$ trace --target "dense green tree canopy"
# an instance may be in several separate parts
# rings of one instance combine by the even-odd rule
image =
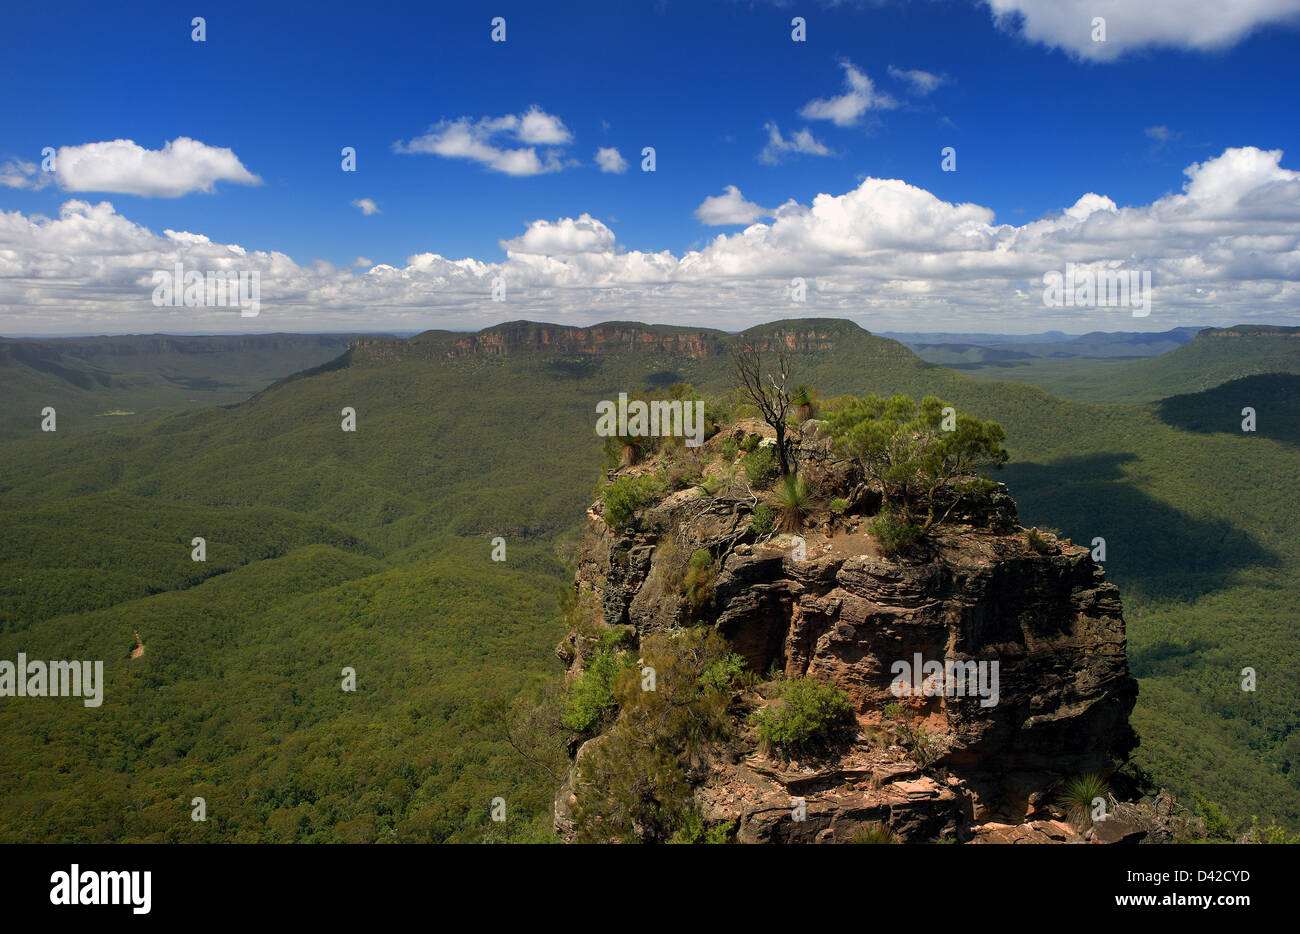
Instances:
[[[887,399],[874,395],[848,401],[827,418],[838,449],[859,461],[867,477],[880,486],[885,504],[902,510],[908,517],[923,521],[924,531],[943,519],[961,494],[976,492],[984,486],[982,473],[1005,464],[1009,455],[1002,445],[1006,435],[999,424],[957,412],[935,396],[927,396],[918,404],[907,395],[896,395]]]

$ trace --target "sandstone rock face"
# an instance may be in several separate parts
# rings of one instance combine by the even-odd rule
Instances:
[[[668,355],[696,359],[727,355],[738,338],[719,330],[653,326],[622,322],[609,322],[583,327],[516,321],[490,327],[450,341],[441,335],[426,340],[422,336],[406,339],[379,337],[357,337],[348,346],[348,360],[390,363],[411,358],[432,361],[477,356],[500,357],[533,352],[543,352],[581,358],[631,352]],[[831,350],[847,335],[857,337],[866,333],[855,327],[846,329],[843,321],[816,321],[786,322],[743,338],[762,352],[780,351],[813,352]]]
[[[580,548],[576,586],[596,627],[625,627],[639,638],[674,627],[711,624],[724,634],[753,671],[834,682],[850,696],[861,733],[835,760],[788,768],[744,748],[720,757],[694,792],[700,811],[710,820],[734,820],[741,842],[845,842],[869,823],[887,826],[900,840],[973,839],[989,842],[1084,842],[1069,826],[1052,822],[1052,799],[1064,780],[1085,773],[1108,773],[1137,743],[1128,721],[1138,691],[1126,663],[1124,622],[1119,594],[1085,547],[1051,541],[1042,554],[1030,548],[1004,488],[963,512],[914,555],[885,557],[865,527],[870,515],[816,515],[800,541],[786,534],[756,539],[748,524],[758,494],[709,497],[696,487],[670,495],[615,531],[593,506]],[[870,512],[872,493],[834,456],[818,422],[808,422],[798,436],[800,471],[817,495],[846,494]],[[891,689],[900,665],[919,659],[972,673],[965,692],[945,688],[900,699]],[[696,608],[685,599],[676,573],[685,557],[702,547],[716,557],[712,603]],[[900,717],[925,730],[924,750],[902,748],[885,728]],[[557,651],[573,671],[581,670],[584,640],[574,633]],[[567,813],[575,791],[570,782],[557,802],[557,830],[568,836]],[[979,664],[984,663],[986,696],[974,696]],[[806,820],[791,819],[794,798],[805,800]],[[726,432],[706,444],[706,451],[732,436]]]

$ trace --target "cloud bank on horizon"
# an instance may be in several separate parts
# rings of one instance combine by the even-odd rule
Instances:
[[[620,249],[613,228],[590,215],[533,221],[521,235],[499,242],[507,260],[450,259],[431,252],[412,255],[403,267],[381,264],[349,271],[321,262],[304,267],[280,252],[253,251],[191,232],[150,230],[121,215],[110,202],[66,201],[57,219],[0,212],[0,304],[8,330],[34,334],[51,321],[76,333],[108,329],[124,318],[155,329],[220,330],[236,320],[223,309],[153,309],[151,274],[157,269],[256,270],[261,275],[263,308],[258,328],[284,330],[434,327],[473,328],[516,317],[586,324],[617,318],[736,328],[779,317],[848,317],[878,329],[913,327],[929,313],[956,308],[987,313],[1015,328],[1051,329],[1078,322],[1080,309],[1044,308],[1042,277],[1069,262],[1080,268],[1150,270],[1156,290],[1151,324],[1274,318],[1294,312],[1300,297],[1300,173],[1281,166],[1282,152],[1240,146],[1187,168],[1182,189],[1145,205],[1120,207],[1106,195],[1088,192],[1056,214],[1020,225],[997,223],[992,209],[972,203],[951,203],[900,179],[869,178],[843,195],[819,194],[807,206],[789,200],[761,221],[681,254]],[[699,207],[704,216],[767,213],[731,186]],[[1093,309],[1091,322],[1131,328],[1127,309]],[[790,283],[795,276],[807,280],[807,301],[791,302]],[[491,299],[496,282],[505,283],[505,305]]]

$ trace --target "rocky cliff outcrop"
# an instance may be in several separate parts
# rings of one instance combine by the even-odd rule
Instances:
[[[854,734],[825,754],[795,760],[760,753],[747,713],[772,701],[760,683],[739,690],[733,735],[690,774],[694,805],[707,822],[728,822],[740,842],[845,842],[873,828],[910,842],[940,839],[1022,842],[1083,841],[1056,800],[1065,780],[1085,774],[1108,775],[1137,743],[1128,721],[1138,690],[1127,669],[1121,597],[1085,548],[1047,536],[1028,536],[1004,487],[961,506],[926,544],[902,555],[885,555],[867,527],[880,501],[850,463],[836,457],[821,423],[810,420],[796,433],[800,471],[817,503],[800,535],[754,534],[750,517],[762,498],[720,452],[748,433],[771,434],[759,421],[730,427],[705,443],[699,460],[708,483],[664,495],[615,529],[595,504],[581,542],[576,584],[585,618],[556,650],[574,677],[606,634],[622,628],[634,649],[652,635],[690,626],[710,626],[723,633],[752,673],[832,682],[848,694],[854,717]],[[702,603],[687,598],[681,585],[683,561],[703,549],[712,561],[711,596]],[[564,837],[574,836],[573,806],[603,789],[583,787],[575,768],[556,800],[556,829]],[[911,691],[890,690],[901,669],[919,664]],[[611,476],[654,472],[664,464],[652,462],[611,472]],[[574,746],[578,763],[601,738],[597,736]],[[1111,836],[1130,840],[1149,835],[1111,830]],[[791,817],[801,804],[804,820]]]

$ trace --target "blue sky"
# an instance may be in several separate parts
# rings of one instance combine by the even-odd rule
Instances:
[[[1062,249],[1058,258],[1041,244],[998,285],[955,272],[975,241],[939,248],[900,244],[886,217],[891,191],[864,195],[846,224],[879,234],[845,245],[811,223],[763,242],[741,242],[745,224],[702,224],[697,209],[735,185],[735,201],[772,210],[792,200],[806,209],[820,195],[845,197],[867,178],[898,179],[949,206],[971,204],[991,213],[951,213],[921,234],[975,238],[970,225],[1004,229],[978,249],[1014,239],[1005,229],[1059,216],[1088,192],[1109,198],[1115,211],[1144,209],[1184,190],[1187,169],[1231,152],[1282,151],[1278,159],[1236,159],[1238,175],[1274,186],[1241,203],[1288,201],[1300,168],[1294,90],[1300,86],[1296,3],[1245,0],[1235,15],[1198,0],[1165,0],[1182,18],[1149,13],[1163,4],[1123,4],[1108,19],[1104,46],[1091,42],[1090,10],[1111,8],[1114,0],[1086,4],[1062,26],[1046,0],[996,0],[1023,15],[997,21],[989,4],[975,0],[854,3],[130,4],[130,10],[27,4],[7,11],[0,66],[10,93],[0,98],[0,333],[471,326],[519,317],[586,322],[611,317],[742,327],[761,319],[819,313],[868,318],[879,330],[1161,330],[1181,324],[1228,323],[1249,316],[1292,324],[1300,260],[1287,239],[1300,215],[1244,211],[1203,243],[1143,249],[1164,214],[1134,219],[1123,234],[1109,234],[1114,261],[1143,262],[1171,287],[1161,313],[1135,320],[1110,310],[1044,312],[1036,270],[1112,256]],[[167,229],[259,254],[265,310],[256,320],[204,308],[177,322],[139,284]],[[112,166],[101,191],[83,177],[54,178],[39,169],[42,149],[128,139],[145,151],[186,136],[214,150],[229,150],[238,171],[202,176],[180,197],[158,196],[158,181],[124,180],[123,173],[169,170]],[[506,276],[518,301],[491,303],[486,283],[532,224],[590,217],[592,239],[571,250],[557,226],[548,257]],[[446,150],[457,125],[492,151],[529,149],[558,170],[512,175],[474,158],[397,151],[421,137]],[[468,257],[494,268],[441,270],[412,296],[394,285],[412,257],[435,253],[440,262]],[[485,133],[486,122],[536,112],[560,143],[528,143],[518,132]],[[737,237],[719,257],[707,257],[715,295],[676,264],[717,236]],[[596,269],[597,254],[672,255],[649,279],[607,264]],[[785,141],[805,131],[822,153],[761,160],[774,125]],[[764,298],[806,265],[814,299],[801,308]],[[112,218],[80,216],[77,230],[57,230],[56,219],[68,201],[112,204]],[[107,260],[83,242],[140,238],[150,248],[121,247]],[[902,238],[936,212],[928,202],[904,209]],[[627,171],[607,172],[595,165],[598,148],[614,147]],[[192,15],[206,18],[206,42],[191,42]],[[640,171],[642,146],[656,148],[656,172]],[[357,172],[342,172],[340,149],[357,149]],[[807,20],[807,42],[791,41],[791,18]],[[506,42],[492,42],[490,19],[506,18]],[[955,147],[957,171],[941,171],[941,149]],[[1256,261],[1225,261],[1224,251],[1251,251]],[[379,212],[367,215],[353,203],[370,198]],[[1201,17],[1198,29],[1182,30],[1176,20]],[[1252,219],[1268,244],[1246,238]],[[1214,307],[1194,299],[1214,289]]]

